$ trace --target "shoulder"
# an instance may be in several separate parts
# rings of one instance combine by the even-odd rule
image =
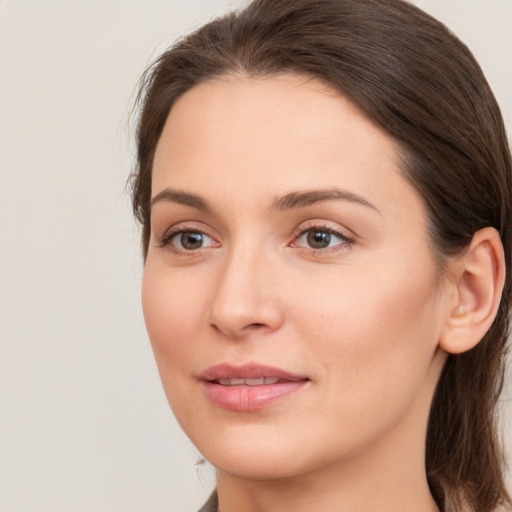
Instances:
[[[203,506],[198,512],[217,512],[218,510],[218,502],[217,491],[215,490],[210,496],[206,503]],[[498,511],[501,512],[509,512],[507,511]]]

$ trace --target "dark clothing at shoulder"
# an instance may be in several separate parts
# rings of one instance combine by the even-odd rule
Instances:
[[[214,491],[211,495],[207,501],[203,506],[198,512],[217,512],[218,510],[218,502],[217,491]]]

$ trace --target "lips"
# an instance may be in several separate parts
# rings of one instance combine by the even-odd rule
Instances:
[[[288,372],[279,368],[250,363],[242,366],[236,366],[228,364],[223,364],[211,367],[202,373],[200,377],[207,397],[214,405],[226,409],[242,412],[249,412],[263,409],[271,406],[277,401],[290,397],[307,384],[311,380],[305,376]]]

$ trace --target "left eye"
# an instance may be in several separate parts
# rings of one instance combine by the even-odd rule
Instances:
[[[307,247],[313,249],[324,249],[350,242],[340,234],[328,229],[322,228],[313,228],[305,231],[297,238],[294,244],[301,247]]]
[[[215,243],[212,238],[204,233],[199,231],[182,231],[174,234],[171,240],[172,245],[177,249],[187,251],[191,251],[203,248],[207,246],[211,246]]]

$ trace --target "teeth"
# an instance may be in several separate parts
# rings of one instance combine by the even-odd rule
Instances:
[[[228,378],[226,379],[219,379],[219,383],[222,385],[228,386],[243,385],[244,383],[244,379],[234,378]]]
[[[253,378],[243,379],[245,380],[245,384],[251,386],[263,385],[264,383],[264,379],[263,377],[261,378]]]
[[[262,377],[260,378],[249,378],[245,379],[239,378],[226,378],[218,379],[218,383],[224,386],[235,386],[242,385],[255,386],[267,384],[276,384],[279,380],[278,378],[268,377]]]

